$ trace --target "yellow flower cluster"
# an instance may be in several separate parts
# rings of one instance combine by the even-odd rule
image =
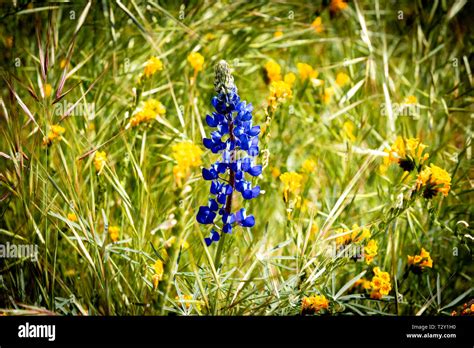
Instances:
[[[347,245],[351,243],[360,243],[370,238],[371,237],[371,233],[369,229],[365,227],[360,227],[355,223],[352,228],[352,233],[348,233],[351,230],[345,229],[340,228],[336,230],[336,234],[340,234],[345,233],[345,234],[336,238],[336,245]]]
[[[191,168],[200,166],[202,163],[201,158],[203,151],[196,145],[191,142],[187,141],[183,141],[173,145],[172,148],[172,156],[177,163],[173,168],[173,172],[175,180],[178,186],[182,186],[182,180],[186,179],[189,176]]]
[[[413,105],[417,104],[418,101],[417,100],[416,96],[410,95],[405,98],[404,103],[409,105]]]
[[[275,81],[271,83],[270,90],[270,94],[268,98],[268,103],[275,111],[279,104],[285,103],[288,99],[292,98],[292,91],[290,85],[284,81]]]
[[[317,16],[313,22],[312,22],[311,26],[315,31],[316,33],[320,33],[324,30],[324,26],[323,26],[321,17]]]
[[[427,167],[421,171],[418,175],[416,183],[417,187],[417,190],[424,189],[424,197],[431,198],[438,193],[441,193],[445,196],[447,196],[450,190],[451,186],[451,178],[448,172],[441,168],[431,163],[430,167]]]
[[[424,144],[417,138],[411,138],[404,140],[402,137],[398,136],[394,143],[391,147],[384,150],[388,155],[384,158],[384,165],[387,166],[393,163],[397,164],[406,171],[412,171],[418,164],[422,164],[428,159],[429,155],[428,153],[423,154],[423,152],[428,146]]]
[[[195,72],[202,71],[203,69],[204,61],[204,57],[198,52],[191,52],[187,57],[188,62],[190,63],[193,68]]]
[[[303,176],[295,172],[284,172],[286,173],[280,175],[280,179],[284,185],[283,189],[284,201],[288,202],[290,194],[299,195],[302,186]]]
[[[312,295],[314,296],[304,297],[302,301],[302,313],[305,314],[314,314],[319,312],[324,309],[328,310],[329,306],[329,302],[324,295]]]
[[[419,255],[412,256],[408,255],[408,264],[422,269],[426,267],[432,268],[433,262],[430,256],[430,253],[423,248],[421,248],[421,251]]]
[[[377,243],[374,239],[370,240],[364,248],[364,255],[365,261],[367,264],[371,264],[374,258],[377,255],[378,247]]]
[[[117,242],[119,238],[119,232],[120,230],[118,226],[112,225],[114,226],[110,226],[108,230],[110,238],[113,242]]]
[[[279,64],[274,61],[268,61],[265,65],[266,73],[267,71],[267,76],[270,82],[278,81],[282,81],[281,72],[281,68]]]
[[[157,72],[163,70],[163,64],[161,60],[159,58],[155,57],[151,57],[147,62],[145,66],[144,71],[145,77],[149,78]]]
[[[148,122],[155,119],[159,116],[166,114],[166,109],[161,102],[155,99],[148,99],[144,104],[143,108],[134,114],[130,119],[130,127],[134,127],[142,123]]]
[[[159,281],[161,281],[163,278],[164,269],[163,262],[159,259],[158,258],[153,267],[155,273],[152,278],[153,282],[153,285],[155,289],[158,287]]]
[[[95,154],[94,161],[94,165],[98,174],[100,174],[107,161],[107,156],[105,151],[97,151]]]
[[[304,81],[309,78],[311,79],[315,79],[319,76],[317,75],[319,74],[317,70],[313,69],[313,67],[306,63],[297,63],[297,67],[299,75],[301,80]]]
[[[61,140],[62,138],[62,134],[64,134],[65,130],[66,129],[61,126],[57,125],[52,125],[49,132],[47,136],[43,138],[43,144],[48,146],[52,144],[53,142],[57,142]]]
[[[374,276],[370,282],[372,293],[371,291],[370,297],[374,299],[381,299],[383,295],[388,295],[392,288],[390,280],[390,276],[388,272],[381,271],[379,267],[373,267]]]

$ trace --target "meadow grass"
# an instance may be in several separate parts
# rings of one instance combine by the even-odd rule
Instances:
[[[0,242],[38,245],[38,262],[23,257],[0,260],[0,309],[3,314],[120,315],[297,315],[305,312],[338,315],[439,315],[462,314],[463,303],[472,304],[472,135],[473,95],[472,58],[473,28],[468,16],[474,9],[465,1],[353,1],[344,6],[341,1],[188,1],[180,3],[153,1],[101,1],[74,3],[29,3],[25,1],[1,5],[0,33],[2,41]],[[220,244],[205,245],[210,228],[196,223],[198,207],[207,203],[209,184],[201,178],[201,167],[209,167],[217,157],[201,144],[210,131],[204,117],[213,111],[214,65],[223,58],[230,64],[241,98],[254,105],[254,123],[262,126],[259,161],[265,168],[257,179],[264,193],[249,202],[235,201],[253,213],[257,222],[253,228],[236,228]],[[395,163],[384,167],[384,160],[397,137],[421,139],[431,162],[446,170],[451,178],[449,194],[424,198],[415,187],[422,165],[409,174]],[[266,63],[277,62],[282,74],[295,73],[290,97],[279,99],[274,108],[269,105],[271,82]],[[354,224],[367,229],[378,246],[373,262],[346,257],[351,245],[365,251],[366,243],[339,242],[359,230]],[[191,142],[200,147],[199,165],[190,166],[181,180],[175,175],[179,160],[172,149],[181,142]],[[167,111],[150,121],[130,126],[137,109],[150,98],[160,101]],[[382,297],[372,296],[374,266],[389,274],[391,290]],[[408,256],[418,255],[422,247],[430,252],[432,267],[408,266]],[[161,60],[163,68],[146,78],[144,70],[151,56]],[[300,185],[286,189],[280,174],[298,172]],[[187,58],[192,51],[204,56],[203,70],[194,70]],[[319,72],[303,80],[297,63],[306,63]],[[316,296],[324,296],[323,305],[304,305]],[[62,134],[51,133],[53,124],[65,128]],[[105,152],[106,161],[96,162],[98,152]]]

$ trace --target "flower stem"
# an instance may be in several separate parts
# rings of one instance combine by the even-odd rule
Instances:
[[[228,179],[229,184],[232,188],[232,194],[228,195],[226,199],[225,211],[229,216],[232,211],[232,202],[235,184],[235,173],[232,168],[229,168],[229,181]],[[217,270],[220,265],[220,261],[222,254],[224,243],[226,233],[222,233],[218,246],[216,253],[214,264]],[[231,143],[234,143],[235,137],[234,139],[233,129],[234,127],[233,122],[229,122],[229,136]],[[235,148],[231,155],[231,162],[235,161]]]

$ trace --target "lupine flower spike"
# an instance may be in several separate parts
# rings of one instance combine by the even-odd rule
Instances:
[[[246,178],[260,175],[262,171],[262,166],[255,163],[255,157],[259,154],[258,139],[260,126],[252,126],[252,105],[240,100],[236,86],[228,64],[222,60],[215,66],[215,90],[217,95],[213,97],[212,102],[215,112],[206,116],[206,121],[209,127],[217,129],[211,133],[211,137],[202,139],[204,146],[216,154],[220,154],[221,158],[208,168],[202,168],[203,179],[211,181],[209,203],[200,207],[197,216],[197,222],[206,225],[213,225],[209,236],[204,239],[208,246],[220,240],[221,233],[231,233],[234,227],[238,225],[245,227],[253,227],[255,223],[254,215],[247,215],[246,210],[242,208],[236,211],[232,205],[234,193],[237,191],[246,201],[257,197],[260,193],[260,187],[252,185]],[[221,217],[220,224],[216,218],[218,213]]]

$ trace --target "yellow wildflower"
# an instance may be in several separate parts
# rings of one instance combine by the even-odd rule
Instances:
[[[372,291],[370,295],[371,298],[378,299],[382,298],[383,295],[388,295],[392,288],[388,272],[381,271],[379,267],[372,268],[374,272],[374,276],[372,279],[371,283],[370,283]]]
[[[154,120],[158,117],[163,115],[166,113],[166,109],[162,103],[155,99],[148,99],[144,104],[142,108],[133,115],[130,119],[130,126],[134,127],[142,123],[148,122]]]
[[[338,86],[342,87],[349,83],[350,81],[350,77],[346,74],[342,72],[339,72],[336,77],[336,81],[335,81]]]
[[[422,247],[420,254],[418,255],[413,255],[415,256],[408,255],[408,264],[412,266],[417,267],[421,269],[424,269],[424,267],[432,268],[433,262],[430,256],[430,253],[423,248]]]
[[[372,239],[373,240],[370,240],[364,248],[364,254],[365,260],[367,264],[371,264],[374,258],[377,254],[378,246],[376,241]]]
[[[421,164],[428,159],[429,155],[428,153],[423,154],[423,151],[428,147],[417,138],[411,138],[404,140],[402,137],[398,136],[395,141],[393,145],[389,148],[384,149],[384,152],[388,154],[384,158],[384,165],[387,166],[392,163],[396,163],[404,170],[409,172],[416,168],[418,164]]]
[[[349,121],[344,122],[343,127],[344,135],[352,142],[353,142],[357,139],[356,138],[353,133],[354,131],[355,126],[354,125],[351,121],[347,120]]]
[[[324,309],[328,309],[329,305],[329,302],[324,295],[313,295],[315,296],[304,297],[302,300],[302,313],[305,314],[314,314],[319,312]]]
[[[62,134],[64,134],[65,130],[65,128],[61,126],[57,125],[52,125],[49,132],[47,136],[43,138],[43,144],[48,146],[55,142],[62,140]]]
[[[275,81],[271,83],[270,90],[270,94],[268,98],[268,103],[275,111],[279,104],[284,103],[289,99],[292,98],[292,91],[290,85],[283,81]]]
[[[407,96],[404,101],[405,104],[413,105],[417,104],[417,100],[416,96],[410,95],[411,96]]]
[[[299,195],[301,189],[303,178],[303,176],[295,172],[287,172],[281,175],[280,174],[280,179],[282,182],[284,186],[283,190],[284,198],[284,202],[288,202],[290,194]]]
[[[431,198],[438,193],[441,193],[445,196],[447,196],[450,190],[451,186],[451,178],[448,172],[441,168],[431,163],[430,167],[427,167],[421,171],[418,175],[416,183],[417,187],[417,191],[423,188],[423,196],[426,198]]]
[[[159,58],[155,57],[151,57],[147,62],[144,69],[144,73],[147,78],[150,77],[158,71],[164,70],[163,69],[163,64],[161,60]]]
[[[310,159],[306,159],[302,164],[302,172],[307,173],[307,174],[314,173],[316,170],[316,163],[314,160]]]
[[[201,159],[203,152],[200,147],[188,141],[183,141],[173,145],[172,148],[172,156],[177,163],[173,168],[173,172],[175,180],[178,186],[182,186],[182,180],[186,179],[190,174],[191,167],[192,168],[200,166],[202,162]]]
[[[337,12],[346,9],[348,5],[345,1],[341,0],[331,0],[330,7],[331,12]]]
[[[120,231],[119,227],[114,225],[115,226],[110,226],[108,230],[110,237],[113,242],[117,242],[119,238],[119,231]]]
[[[323,26],[321,17],[317,16],[313,22],[312,21],[311,27],[317,32],[315,33],[320,33],[324,30],[324,26]]]
[[[281,81],[282,77],[281,76],[281,68],[279,64],[274,61],[268,61],[265,65],[265,67],[269,81],[272,82],[277,81]]]
[[[77,222],[78,220],[78,219],[75,213],[68,213],[67,216],[68,220],[72,221],[73,222]]]
[[[60,62],[60,68],[63,69],[65,68],[67,64],[67,60],[66,59],[62,59]]]
[[[94,165],[99,175],[105,165],[107,160],[107,156],[105,151],[97,151],[95,154],[94,161]]]
[[[47,82],[44,86],[44,92],[45,98],[51,97],[50,96],[52,92],[52,86],[48,83]]]
[[[196,52],[193,52],[188,55],[187,59],[193,68],[195,72],[202,71],[203,69],[204,62],[204,58],[200,53]]]
[[[274,33],[274,37],[277,38],[278,38],[283,36],[283,32],[281,31],[277,31]]]
[[[277,178],[279,177],[281,173],[280,169],[276,167],[272,167],[271,169],[271,173],[272,177]]]
[[[304,81],[309,78],[312,79],[316,79],[319,73],[318,72],[318,71],[313,69],[309,64],[303,63],[297,63],[297,67],[299,75],[301,80]]]

